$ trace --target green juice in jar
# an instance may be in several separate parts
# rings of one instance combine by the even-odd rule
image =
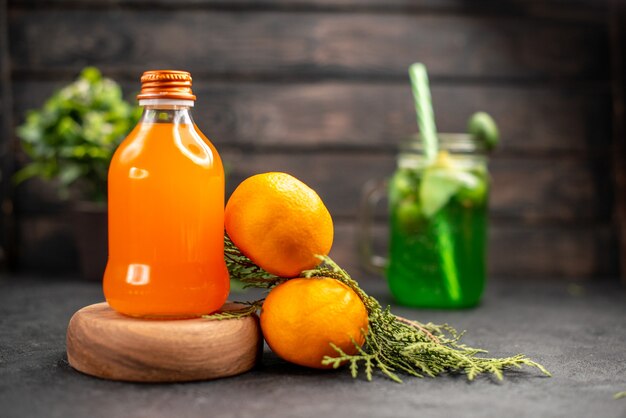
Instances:
[[[426,213],[424,198],[420,193],[426,168],[422,164],[419,156],[403,154],[399,156],[399,167],[389,184],[390,233],[389,254],[386,274],[391,292],[398,303],[409,306],[431,308],[456,308],[471,307],[479,304],[485,285],[486,263],[488,190],[488,176],[485,157],[470,147],[473,152],[450,157],[461,163],[461,171],[473,177],[472,185],[457,185],[455,190],[435,213]],[[469,139],[459,137],[448,140],[450,146],[462,144]]]

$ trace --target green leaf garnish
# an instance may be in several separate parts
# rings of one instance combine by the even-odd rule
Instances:
[[[434,164],[424,169],[420,190],[420,201],[422,205],[422,210],[425,216],[430,218],[448,203],[448,202],[461,188],[474,189],[480,186],[480,179],[475,175],[457,166],[445,151],[440,151]]]

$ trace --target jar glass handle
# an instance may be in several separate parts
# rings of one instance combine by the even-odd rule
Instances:
[[[358,221],[358,247],[360,263],[366,271],[377,274],[383,274],[387,261],[385,257],[375,254],[373,248],[373,240],[372,228],[374,221],[374,216],[376,207],[379,203],[387,194],[387,180],[370,180],[363,186]]]

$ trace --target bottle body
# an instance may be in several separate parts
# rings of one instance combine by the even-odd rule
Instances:
[[[109,195],[109,257],[103,283],[105,297],[110,306],[120,313],[140,317],[190,317],[217,311],[226,300],[229,289],[229,279],[223,256],[224,175],[221,159],[214,146],[198,129],[191,118],[188,107],[171,105],[164,101],[155,105],[146,107],[142,119],[117,150],[110,165],[108,181]]]

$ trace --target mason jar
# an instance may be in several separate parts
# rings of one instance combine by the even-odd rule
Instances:
[[[439,134],[439,151],[434,161],[426,161],[420,139],[416,134],[401,145],[397,158],[397,168],[389,180],[372,184],[365,190],[361,214],[360,243],[362,260],[368,268],[384,272],[391,292],[397,302],[406,306],[430,308],[463,308],[479,304],[485,286],[486,268],[489,181],[485,144],[468,134]],[[385,194],[388,198],[389,247],[387,257],[373,256],[372,251],[371,224],[373,209]]]

